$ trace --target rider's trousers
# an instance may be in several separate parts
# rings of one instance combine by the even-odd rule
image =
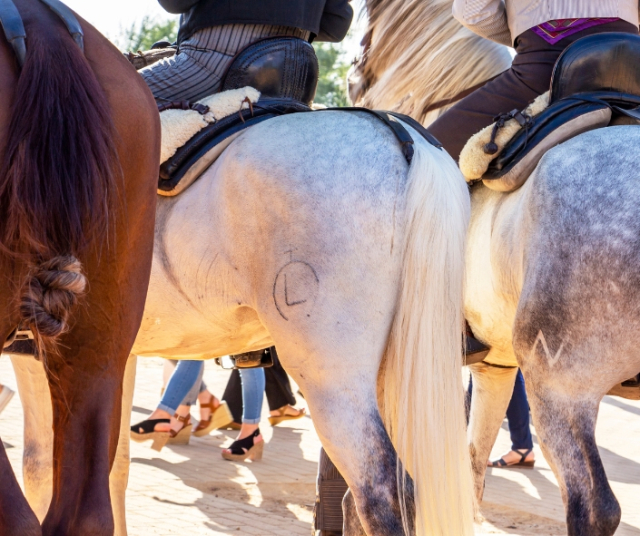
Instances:
[[[274,26],[262,24],[229,24],[200,30],[188,39],[181,43],[178,52],[174,57],[163,60],[140,71],[147,84],[158,102],[187,100],[196,101],[220,91],[223,78],[236,55],[250,45],[262,39],[278,36],[292,36],[308,40],[310,35],[309,31],[283,26]]]
[[[606,32],[638,33],[638,28],[630,23],[621,20],[586,29],[570,36],[552,45],[530,30],[526,31],[516,39],[516,55],[513,61],[512,67],[456,104],[427,128],[441,142],[452,157],[457,161],[464,146],[470,137],[492,123],[495,116],[515,110],[523,110],[532,100],[549,90],[554,66],[558,58],[565,48],[576,40],[589,35]]]

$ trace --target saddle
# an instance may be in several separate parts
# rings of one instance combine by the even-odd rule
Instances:
[[[292,113],[311,112],[318,79],[318,63],[312,46],[304,40],[291,37],[276,37],[262,40],[244,49],[233,61],[223,79],[222,92],[195,104],[185,102],[169,103],[160,107],[161,116],[176,108],[185,112],[198,124],[197,112],[204,116],[211,114],[214,105],[208,106],[215,100],[228,100],[226,96],[246,95],[245,100],[235,101],[236,105],[228,115],[208,124],[203,123],[184,144],[171,150],[170,159],[162,158],[157,192],[164,196],[175,196],[183,191],[202,175],[244,130],[272,118]],[[410,118],[389,112],[374,111],[362,108],[334,108],[346,112],[358,111],[371,114],[389,127],[401,144],[406,159],[410,164],[413,153],[413,138],[398,119],[408,124],[435,146],[442,147],[423,127]],[[163,137],[171,137],[165,128],[163,119]]]
[[[534,170],[545,153],[553,147],[589,130],[620,124],[638,124],[640,120],[640,71],[636,68],[640,61],[640,37],[632,34],[616,33],[603,33],[582,38],[568,47],[559,58],[553,73],[550,92],[538,100],[538,110],[532,114],[525,112],[514,111],[498,117],[491,131],[491,140],[482,146],[482,150],[491,160],[481,174],[473,179],[481,178],[486,186],[497,191],[510,192],[520,187]],[[515,133],[500,150],[496,140],[502,128],[515,128]],[[528,110],[537,107],[535,102]],[[469,179],[469,173],[463,172]]]
[[[158,194],[173,197],[183,191],[211,166],[229,144],[244,130],[276,116],[303,111],[310,111],[318,80],[318,62],[312,46],[302,39],[291,37],[275,37],[262,40],[241,51],[232,62],[223,78],[221,95],[251,87],[259,93],[258,102],[249,102],[235,112],[201,129],[161,165],[158,187]],[[183,103],[173,103],[178,107],[185,107]],[[171,109],[171,105],[162,108]]]

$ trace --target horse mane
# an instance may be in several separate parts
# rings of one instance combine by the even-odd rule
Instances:
[[[409,115],[424,124],[428,124],[438,117],[447,107],[429,112],[430,105],[451,99],[464,91],[497,75],[510,67],[512,59],[507,48],[476,35],[458,23],[452,16],[452,0],[367,0],[366,5],[369,21],[364,54],[354,65],[350,79],[350,91],[353,99],[361,106],[397,111]]]

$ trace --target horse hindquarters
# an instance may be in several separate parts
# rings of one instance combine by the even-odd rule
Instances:
[[[398,219],[408,222],[403,231],[386,228],[383,235],[353,236],[350,243],[335,249],[317,265],[307,260],[305,266],[313,266],[321,289],[313,310],[299,316],[295,312],[296,281],[293,270],[282,288],[277,278],[272,295],[264,296],[265,309],[260,315],[274,338],[284,366],[301,387],[313,413],[314,423],[327,453],[348,482],[362,526],[348,519],[344,522],[347,536],[359,534],[362,528],[371,536],[403,536],[407,534],[470,535],[473,531],[473,497],[464,429],[463,398],[460,378],[462,317],[462,277],[468,205],[467,189],[449,156],[428,145],[415,134],[417,152],[410,169],[406,203],[396,202],[407,209]],[[397,438],[401,461],[411,477],[405,474],[378,408],[377,381],[384,352],[388,352],[382,383],[391,437]],[[339,229],[349,229],[339,202],[332,201],[323,219]],[[300,256],[314,241],[306,237],[293,255]],[[393,200],[388,213],[374,215],[382,221],[392,222]],[[293,306],[283,311],[273,307],[273,303]]]
[[[111,536],[114,526],[109,495],[109,473],[115,454],[120,424],[120,396],[126,360],[140,322],[150,270],[159,146],[159,123],[156,108],[149,91],[118,52],[92,28],[84,24],[86,59],[61,22],[47,7],[34,0],[19,1],[29,39],[27,58],[18,83],[11,122],[6,140],[4,174],[0,179],[3,207],[2,244],[20,253],[16,259],[31,273],[20,311],[41,345],[53,403],[53,498],[42,528],[45,535]],[[87,291],[81,307],[74,307],[83,290]],[[0,533],[12,528],[0,525]]]

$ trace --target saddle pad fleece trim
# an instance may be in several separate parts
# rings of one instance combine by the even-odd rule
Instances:
[[[241,89],[230,90],[215,94],[200,101],[197,103],[209,107],[209,112],[204,115],[194,110],[169,109],[160,113],[162,132],[161,155],[160,164],[164,163],[175,155],[177,151],[204,128],[250,107],[249,101],[253,104],[257,103],[261,92],[251,87],[239,88]]]
[[[195,153],[191,153],[181,164],[178,170],[168,178],[160,180],[157,191],[159,195],[170,197],[178,195],[185,190],[199,178],[221,155],[228,146],[246,129],[276,115],[269,114],[246,119],[244,123],[240,123],[222,132],[217,136],[209,140]]]
[[[507,168],[501,173],[499,178],[484,178],[483,184],[494,191],[511,192],[521,187],[533,172],[544,155],[550,150],[560,144],[588,131],[607,126],[611,122],[612,113],[609,108],[603,108],[582,114],[555,128],[541,139],[538,143],[532,142],[531,149],[520,159],[514,160],[514,165]]]
[[[484,150],[485,145],[491,141],[493,123],[471,137],[461,152],[459,159],[459,166],[466,180],[470,182],[481,179],[488,169],[490,164],[504,149],[515,136],[522,130],[521,126],[514,118],[505,123],[504,127],[498,133],[495,142],[498,147],[498,152],[494,154],[487,154]],[[538,115],[548,108],[550,95],[549,91],[535,99],[522,113],[531,117]]]

